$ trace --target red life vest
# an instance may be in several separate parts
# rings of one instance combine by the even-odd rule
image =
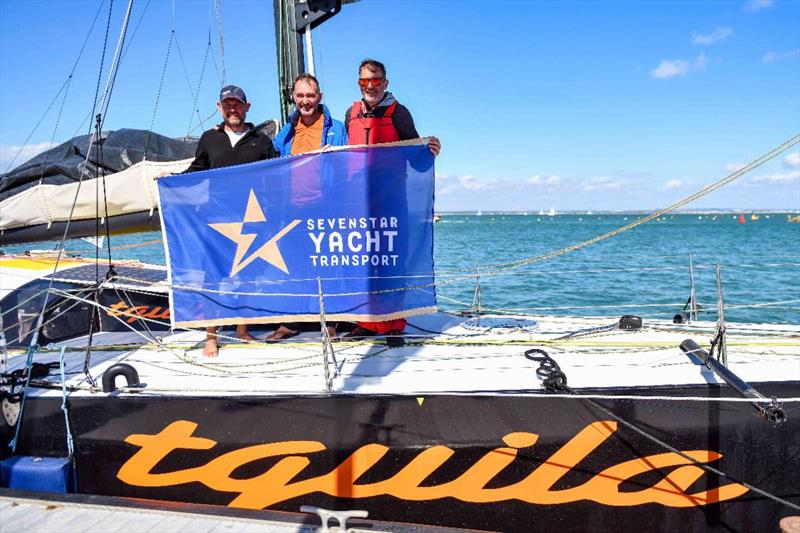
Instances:
[[[386,110],[383,117],[359,117],[359,113],[362,109],[362,101],[355,101],[351,107],[348,125],[348,144],[353,145],[387,143],[401,140],[392,120],[392,115],[397,105],[397,102],[392,103]],[[361,327],[380,334],[384,334],[395,331],[403,331],[406,326],[406,320],[402,318],[393,320],[378,322],[357,322]]]
[[[362,109],[362,101],[355,101],[351,107],[348,125],[348,144],[353,145],[387,143],[401,140],[397,131],[392,121],[392,115],[397,105],[396,101],[391,104],[386,110],[383,117],[359,117],[359,113]]]

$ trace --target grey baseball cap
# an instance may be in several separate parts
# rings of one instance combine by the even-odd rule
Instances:
[[[233,98],[238,100],[243,103],[247,103],[246,95],[242,89],[236,86],[232,85],[228,85],[221,90],[220,95],[219,101],[221,102],[229,98]]]

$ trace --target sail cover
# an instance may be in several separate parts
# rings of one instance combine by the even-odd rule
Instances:
[[[121,129],[102,133],[98,141],[89,135],[75,137],[35,157],[4,174],[0,174],[0,246],[22,243],[60,239],[68,228],[67,239],[95,235],[99,216],[101,234],[106,232],[106,223],[111,233],[158,230],[160,221],[157,212],[157,188],[152,177],[164,172],[176,173],[186,170],[195,154],[197,139],[172,139],[147,130]],[[272,137],[278,127],[274,119],[256,126]]]
[[[89,145],[92,138],[91,134],[78,136],[36,156],[7,173],[0,175],[0,201],[40,184],[53,185],[61,185],[79,181],[83,173],[83,179],[91,179],[121,171],[145,159],[158,162],[182,160],[193,157],[197,143],[196,139],[177,139],[169,138],[147,130],[122,129],[103,132],[99,141]]]
[[[168,177],[158,180],[161,213],[171,287],[171,315],[174,326],[198,326],[319,320],[321,300],[327,319],[356,320],[385,320],[435,311],[432,226],[434,189],[434,159],[422,140],[365,147],[346,147],[334,150]]]
[[[179,172],[187,167],[196,148],[197,140],[172,139],[146,130],[121,129],[102,133],[100,140],[90,145],[91,135],[77,136],[39,155],[0,176],[0,245],[62,238],[67,219],[73,218],[68,237],[92,236],[96,231],[95,220],[99,213],[112,232],[158,229],[156,193],[152,178],[160,172]],[[106,205],[98,205],[98,198],[106,197]]]

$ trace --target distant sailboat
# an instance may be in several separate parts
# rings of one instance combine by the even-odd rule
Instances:
[[[476,212],[476,216],[482,216],[482,210],[480,209],[479,208]]]
[[[556,211],[552,205],[550,209],[548,212],[548,216],[552,216],[551,217],[556,215]]]
[[[538,215],[543,216],[545,214],[543,210],[541,208],[538,213]]]

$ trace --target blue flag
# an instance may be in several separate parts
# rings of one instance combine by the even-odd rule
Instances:
[[[424,144],[399,144],[367,147],[353,147],[179,175],[159,179],[160,209],[171,287],[171,318],[174,326],[203,326],[319,320],[321,302],[327,319],[381,321],[435,311],[436,303],[433,269],[433,240],[432,229],[434,186],[433,156]]]

